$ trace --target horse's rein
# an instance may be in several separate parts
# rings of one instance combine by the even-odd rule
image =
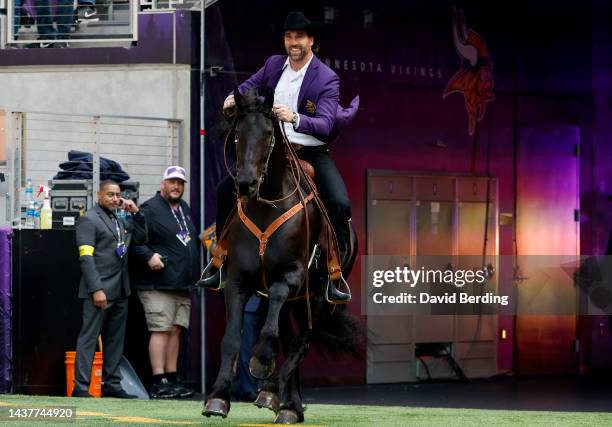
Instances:
[[[300,171],[304,176],[308,184],[308,180],[306,174],[301,167],[297,154],[289,141],[283,125],[280,125],[284,143],[285,143],[288,150],[292,164],[293,176],[296,183],[296,189],[300,197],[301,204],[303,204],[306,229],[305,250],[304,249],[306,270],[304,277],[305,293],[304,297],[306,301],[307,308],[308,324],[310,331],[312,328],[312,312],[310,302],[309,280],[308,261],[310,258],[310,228],[307,207],[307,201],[299,187],[300,181]],[[311,188],[311,195],[315,195],[316,200],[315,189]],[[298,296],[301,286],[299,287],[296,293]]]
[[[224,141],[223,150],[224,164],[227,171],[234,181],[235,183],[236,179],[236,176],[234,175],[229,167],[227,160],[227,143],[231,134],[235,132],[237,124],[236,122],[237,122],[236,116],[235,115],[231,126],[226,136]]]

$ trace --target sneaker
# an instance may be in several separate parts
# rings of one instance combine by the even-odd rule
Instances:
[[[94,22],[99,21],[97,10],[92,6],[83,6],[78,8],[77,15],[77,22]]]
[[[169,399],[178,397],[178,393],[173,384],[170,383],[167,378],[162,378],[161,380],[153,385],[151,389],[150,394],[151,399]]]
[[[187,387],[179,382],[175,382],[177,383],[172,384],[173,389],[176,393],[178,398],[185,398],[193,396],[195,393],[195,391]]]

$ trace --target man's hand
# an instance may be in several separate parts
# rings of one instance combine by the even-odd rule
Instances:
[[[107,304],[107,301],[106,296],[103,290],[97,290],[92,294],[93,304],[97,307],[102,309],[106,308]]]
[[[160,254],[156,253],[148,260],[148,265],[152,270],[157,271],[163,269],[165,266],[161,258]]]
[[[280,104],[275,104],[273,107],[273,111],[277,118],[282,121],[284,122],[291,123],[293,120],[293,113],[287,106]]]
[[[120,206],[126,211],[130,213],[136,213],[140,210],[139,209],[135,203],[132,200],[128,199],[121,198],[120,200],[121,202]]]
[[[235,102],[234,95],[229,95],[225,100],[223,105],[223,109],[224,111],[235,106],[236,105]]]

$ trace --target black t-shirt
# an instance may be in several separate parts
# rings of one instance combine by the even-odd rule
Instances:
[[[148,231],[148,245],[132,245],[131,250],[133,254],[130,265],[130,272],[133,287],[140,290],[154,289],[161,290],[187,290],[198,280],[199,262],[199,244],[198,233],[191,217],[191,212],[187,203],[181,200],[179,207],[174,212],[169,203],[158,192],[155,196],[142,204],[140,208],[146,220]],[[168,258],[164,269],[157,271],[150,270],[147,261],[156,253]]]

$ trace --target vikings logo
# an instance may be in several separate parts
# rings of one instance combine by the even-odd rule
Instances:
[[[471,29],[466,30],[465,19],[462,11],[458,11],[454,7],[453,14],[453,39],[455,48],[462,61],[462,68],[453,75],[446,87],[443,94],[443,99],[455,92],[463,93],[468,116],[468,135],[473,135],[478,122],[484,117],[487,103],[494,100],[493,88],[494,84],[492,71],[493,67],[487,46],[482,37]],[[464,69],[464,59],[469,63]]]
[[[313,101],[309,100],[307,100],[306,106],[306,110],[309,114],[314,115],[316,111],[316,106]]]

